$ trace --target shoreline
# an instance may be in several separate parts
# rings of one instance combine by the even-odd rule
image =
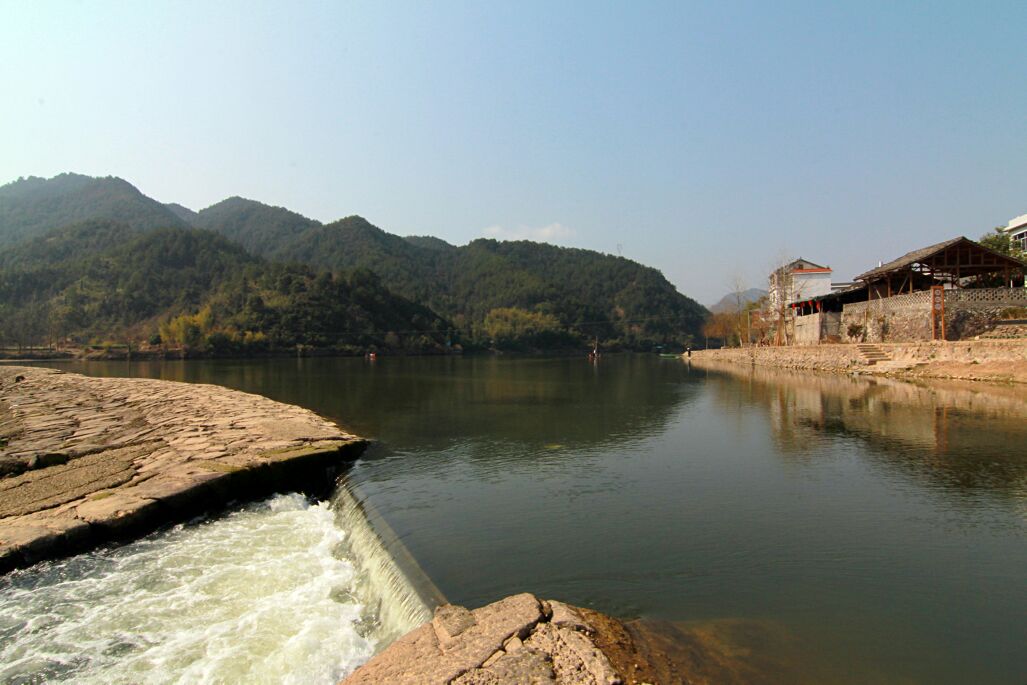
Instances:
[[[851,344],[831,344],[804,346],[726,348],[707,350],[693,350],[690,357],[682,358],[698,366],[721,363],[737,365],[762,366],[796,370],[893,377],[904,379],[948,379],[1010,384],[1027,383],[1027,339],[905,343],[879,343],[867,346]]]
[[[48,368],[1,365],[0,370],[0,574],[44,560],[70,556],[111,543],[134,540],[159,528],[279,492],[327,493],[340,467],[357,459],[368,444],[308,410],[218,386],[145,379],[95,378]]]

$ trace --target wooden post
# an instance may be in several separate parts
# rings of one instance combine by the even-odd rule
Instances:
[[[932,339],[945,341],[945,330],[944,303],[945,295],[943,286],[931,286],[931,309]]]

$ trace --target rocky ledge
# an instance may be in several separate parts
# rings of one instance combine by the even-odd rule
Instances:
[[[418,685],[438,684],[469,685],[490,685],[500,683],[553,683],[612,684],[622,682],[622,678],[593,640],[596,630],[577,609],[558,602],[541,600],[528,593],[511,596],[473,611],[454,605],[439,606],[433,619],[399,639],[344,680],[343,685],[368,685],[382,683]]]
[[[220,509],[231,502],[264,496],[277,491],[322,489],[330,485],[338,466],[359,456],[367,443],[305,409],[222,387],[145,379],[95,378],[44,368],[1,366],[0,371],[0,573],[45,559],[71,555],[112,541],[132,539],[164,525]]]
[[[715,682],[729,684],[763,682],[752,670],[738,669],[737,658],[709,645],[709,641],[664,629],[659,631],[641,621],[622,622],[599,612],[525,594],[514,595],[473,611],[452,604],[437,608],[434,618],[402,637],[342,681],[339,685],[485,685],[516,684],[599,685],[682,684]]]

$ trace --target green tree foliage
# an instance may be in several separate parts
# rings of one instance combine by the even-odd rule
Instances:
[[[485,333],[496,347],[507,349],[548,349],[581,345],[581,340],[570,333],[554,315],[538,312],[532,312],[516,308],[499,308],[491,310],[485,317],[483,327]]]
[[[170,312],[178,313],[198,309],[209,295],[242,269],[258,264],[259,260],[215,234],[195,229],[160,229],[145,233],[133,233],[131,238],[102,250],[92,246],[104,242],[88,229],[92,227],[109,238],[123,235],[117,225],[100,222],[74,228],[54,231],[61,249],[51,254],[40,256],[33,245],[25,246],[28,254],[37,255],[0,268],[0,300],[21,316],[35,308],[39,319],[44,305],[54,338],[73,337],[83,341],[115,335],[139,336],[157,326],[154,319]],[[9,336],[17,327],[10,321],[0,321],[3,334]]]
[[[14,258],[0,262],[0,335],[5,343],[19,346],[49,344],[69,338],[82,342],[113,339],[146,341],[158,331],[162,344],[216,354],[241,354],[302,346],[356,352],[371,347],[423,352],[443,349],[452,327],[429,309],[388,292],[374,273],[360,270],[337,275],[318,272],[303,265],[269,264],[212,232],[199,229],[160,229],[143,234],[110,222],[91,222],[53,232],[13,250]]]
[[[160,324],[159,333],[162,342],[175,344],[188,348],[197,348],[203,345],[209,336],[215,332],[213,314],[211,308],[208,304],[194,315],[184,314],[172,318]]]
[[[997,227],[992,231],[982,236],[978,242],[987,247],[995,251],[1018,259],[1027,262],[1027,253],[1012,241],[1010,234],[1005,232],[1003,227]]]
[[[91,220],[48,232],[42,235],[6,249],[0,252],[0,268],[22,267],[31,268],[43,265],[58,265],[111,250],[134,240],[139,236],[138,232],[126,224],[105,220]]]

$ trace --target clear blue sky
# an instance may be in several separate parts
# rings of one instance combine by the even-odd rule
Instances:
[[[684,292],[707,304],[728,291],[735,274],[760,287],[774,261],[799,255],[834,267],[838,281],[910,249],[961,234],[975,237],[1027,209],[1027,2],[669,3],[439,2],[0,2],[0,184],[27,175],[51,176],[64,171],[124,177],[152,197],[198,209],[237,194],[286,207],[325,221],[359,213],[391,233],[435,235],[458,244],[483,236],[531,236],[627,256],[659,268]]]

